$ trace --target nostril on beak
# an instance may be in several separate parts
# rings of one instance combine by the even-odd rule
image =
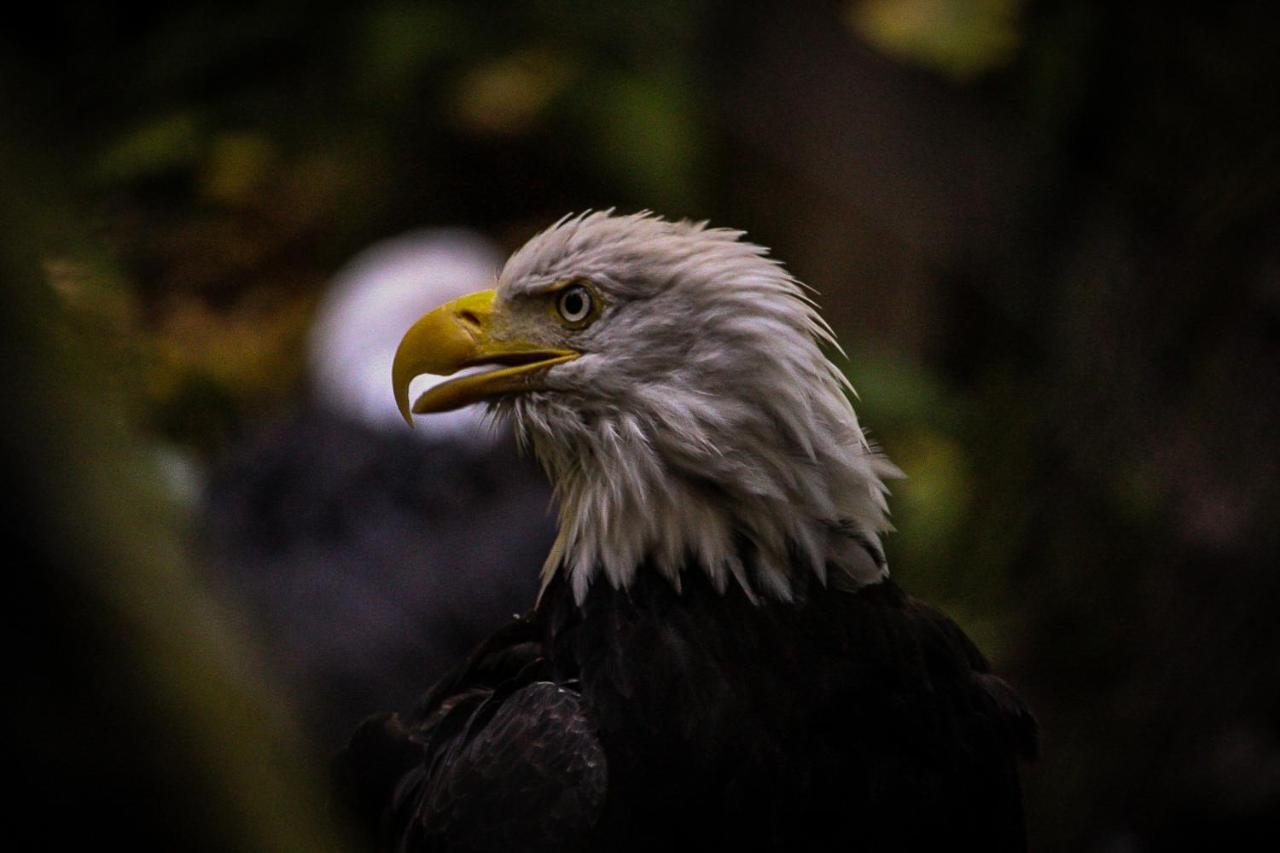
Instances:
[[[466,326],[471,333],[478,333],[481,329],[482,325],[479,315],[471,309],[464,309],[458,313],[459,320]]]

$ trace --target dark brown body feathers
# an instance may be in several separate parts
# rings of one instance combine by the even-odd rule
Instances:
[[[886,582],[851,593],[810,584],[791,602],[752,602],[736,588],[719,594],[699,571],[686,572],[682,592],[643,568],[625,592],[597,582],[579,607],[565,584],[553,580],[538,608],[491,637],[462,668],[436,685],[405,720],[388,716],[368,720],[336,764],[340,789],[380,850],[637,850],[706,848],[733,850],[909,850],[942,844],[994,851],[1026,849],[1016,759],[1035,753],[1036,725],[1027,708],[952,621]]]

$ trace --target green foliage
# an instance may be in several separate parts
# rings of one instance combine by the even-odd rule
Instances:
[[[1020,43],[1017,20],[1023,0],[854,0],[848,4],[847,20],[850,26],[869,43],[895,59],[938,71],[959,82],[967,82],[989,71],[1008,65],[1012,60]]]

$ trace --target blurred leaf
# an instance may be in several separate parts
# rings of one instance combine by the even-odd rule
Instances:
[[[109,146],[98,162],[97,170],[99,178],[107,182],[124,182],[189,166],[200,157],[203,142],[198,124],[194,116],[183,111],[154,119],[130,131]]]
[[[430,63],[438,58],[456,53],[465,33],[465,24],[451,7],[439,3],[430,5],[392,2],[379,5],[368,13],[365,32],[357,48],[359,86],[381,98],[394,98],[410,95],[415,82]]]
[[[848,9],[847,21],[857,34],[883,53],[900,61],[936,70],[960,82],[965,82],[1010,62],[1021,42],[1017,22],[1022,0],[855,0]]]
[[[74,326],[97,327],[92,334],[96,337],[105,333],[119,339],[133,331],[134,307],[130,294],[112,274],[100,269],[96,265],[64,256],[45,259],[43,267],[46,280],[57,297],[63,312],[58,315],[60,320],[67,320]]]
[[[696,207],[704,140],[698,118],[697,106],[684,79],[673,75],[632,74],[616,75],[594,81],[590,89],[580,93],[578,121],[585,127],[592,143],[588,151],[606,177],[617,184],[629,197],[641,200],[644,205],[669,212],[687,212]]]
[[[242,402],[283,397],[297,385],[302,371],[301,351],[314,302],[312,295],[289,297],[281,294],[258,291],[230,311],[216,311],[195,297],[175,298],[152,341],[158,358],[150,379],[150,392],[157,401],[171,401],[189,396],[191,389],[209,383]],[[218,399],[217,390],[198,393],[198,399]]]
[[[895,443],[895,462],[909,475],[907,480],[894,484],[894,515],[900,524],[910,523],[911,535],[902,547],[913,563],[921,566],[934,565],[950,549],[966,515],[973,482],[962,445],[951,437],[934,430],[916,429]]]
[[[899,426],[927,424],[946,432],[954,432],[961,428],[966,412],[964,399],[946,387],[943,382],[922,365],[901,357],[889,357],[867,352],[854,353],[844,367],[860,398],[858,410],[874,434],[883,431],[887,436],[895,433]]]
[[[457,115],[464,126],[476,133],[511,135],[525,133],[543,113],[552,100],[568,85],[573,76],[573,66],[566,57],[546,49],[531,49],[518,52],[475,68],[461,80],[456,95]]]
[[[107,260],[64,257],[50,257],[43,261],[43,273],[56,298],[57,311],[52,314],[48,336],[62,348],[83,352],[93,351],[97,369],[110,374],[117,401],[129,411],[131,423],[136,424],[145,418],[144,411],[148,404],[143,376],[151,354],[140,332],[139,307],[134,293]]]

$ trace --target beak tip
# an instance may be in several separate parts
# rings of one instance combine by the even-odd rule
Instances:
[[[398,382],[395,394],[395,402],[399,412],[410,428],[414,427],[407,391],[406,387],[402,393]]]
[[[397,387],[395,398],[396,405],[400,414],[410,428],[414,427],[410,404],[408,397],[407,388],[402,391]]]

